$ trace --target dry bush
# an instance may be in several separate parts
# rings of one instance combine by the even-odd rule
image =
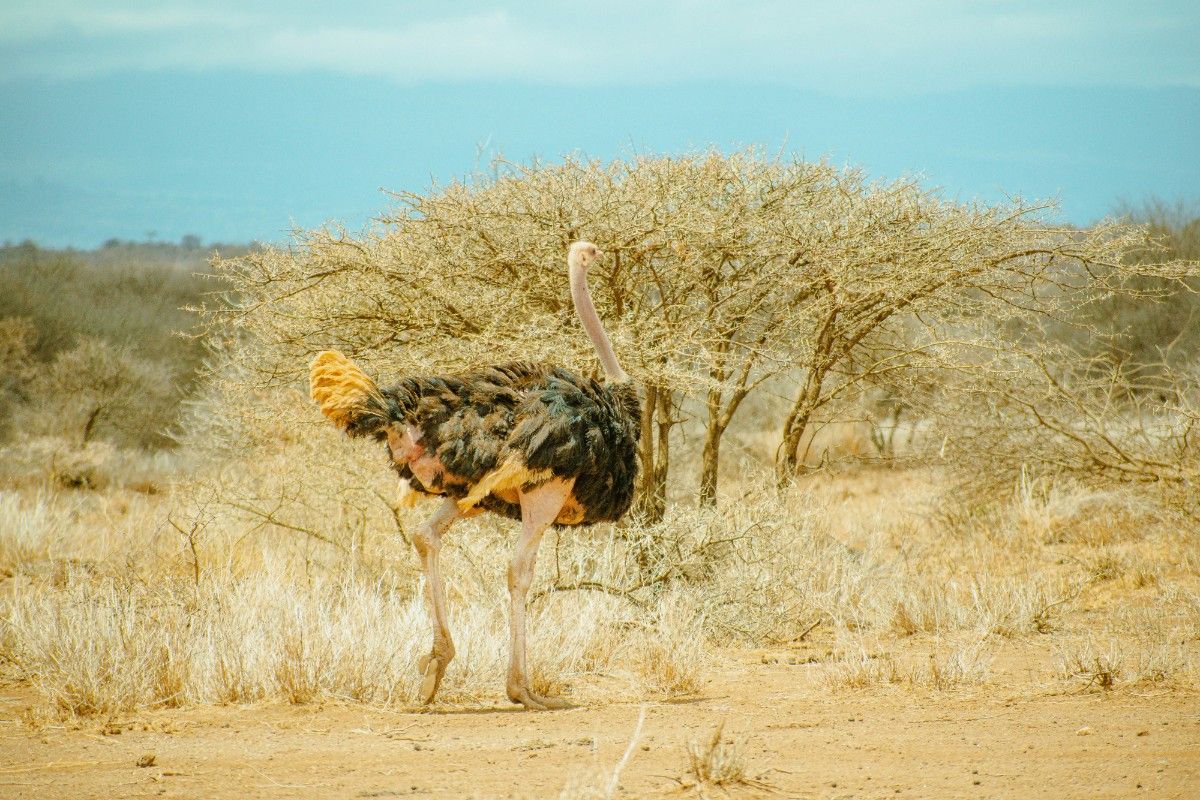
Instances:
[[[83,339],[73,348],[60,351],[50,363],[29,369],[23,388],[25,402],[17,411],[15,423],[24,433],[36,436],[59,436],[84,445],[97,439],[109,439],[142,446],[163,443],[169,426],[175,422],[179,399],[173,381],[175,371],[136,357],[132,352],[99,339]]]
[[[37,336],[36,327],[32,321],[26,318],[14,316],[0,319],[0,385],[8,389],[11,383],[17,380],[27,367]]]
[[[1193,641],[1200,641],[1200,593],[1193,591],[1181,591],[1175,590],[1163,600],[1168,601],[1172,600],[1181,608],[1184,624],[1185,637]]]
[[[974,630],[983,635],[994,634],[1007,637],[1049,632],[1052,628],[1051,616],[1057,606],[1078,594],[1078,588],[1066,579],[1047,576],[1013,577],[993,577],[985,575],[942,583],[913,581],[910,590],[898,596],[895,602],[892,626],[898,634],[911,635],[921,632],[933,634],[959,630]]]
[[[702,616],[695,613],[698,604],[694,598],[672,594],[660,598],[653,621],[640,637],[641,643],[634,643],[635,651],[641,655],[636,668],[642,679],[644,690],[652,696],[671,697],[693,694],[699,690],[708,656],[708,633]]]
[[[1168,367],[1179,368],[1193,361],[1200,353],[1200,281],[1193,279],[1183,285],[1150,277],[1136,281],[1138,292],[1154,296],[1149,302],[1142,297],[1118,294],[1100,298],[1094,304],[1079,309],[1077,315],[1103,335],[1086,337],[1076,344],[1087,353],[1139,364],[1156,364],[1165,361]],[[1148,261],[1164,257],[1200,262],[1200,208],[1179,203],[1171,204],[1152,198],[1139,205],[1123,205],[1116,210],[1119,216],[1146,228],[1159,245],[1157,250],[1134,250],[1125,255],[1129,261]],[[1066,329],[1055,332],[1064,337],[1080,336],[1079,332]]]
[[[687,748],[690,764],[690,774],[698,784],[724,787],[745,782],[747,776],[745,762],[738,743],[724,738],[724,724],[722,723],[714,731],[711,737],[706,741],[691,742]]]
[[[930,652],[926,661],[914,668],[909,677],[909,683],[920,686],[926,686],[938,690],[943,690],[965,686],[973,686],[982,684],[987,681],[991,659],[982,641],[965,645],[945,653]]]
[[[841,648],[837,658],[826,666],[821,675],[822,684],[831,689],[868,689],[891,685],[942,691],[982,685],[988,681],[993,652],[984,637],[953,643],[934,641],[924,657],[912,654],[902,657],[884,648],[881,642],[843,632]]]
[[[102,339],[116,347],[135,347],[139,359],[178,366],[182,375],[190,375],[198,365],[204,349],[199,342],[174,335],[192,328],[196,317],[183,307],[195,303],[213,287],[205,265],[206,252],[182,253],[168,245],[134,245],[105,247],[95,251],[59,251],[23,245],[0,248],[0,319],[19,316],[28,320],[37,332],[33,355],[35,362],[50,362],[57,353],[72,347],[82,338]],[[234,255],[244,248],[221,247],[224,251]]]
[[[1071,680],[1087,680],[1083,685],[1083,689],[1094,688],[1105,690],[1112,689],[1123,677],[1121,656],[1114,642],[1110,642],[1108,648],[1102,652],[1096,649],[1093,641],[1089,640],[1079,647],[1061,651],[1059,655],[1058,677]]]
[[[680,781],[684,789],[694,789],[702,796],[706,796],[710,790],[716,789],[727,795],[731,789],[742,787],[763,790],[772,788],[759,777],[751,776],[748,772],[743,750],[743,743],[724,735],[725,722],[721,722],[708,739],[690,742],[686,748],[689,761],[688,772]]]
[[[1090,636],[1085,639],[1059,648],[1055,676],[1082,691],[1089,690],[1180,688],[1194,689],[1200,687],[1200,676],[1193,656],[1186,647],[1174,642],[1139,642],[1128,637],[1109,639],[1103,646]]]
[[[901,517],[868,520],[874,532],[855,548],[847,547],[831,534],[830,521],[840,512],[839,498],[799,491],[783,502],[769,490],[750,491],[720,512],[673,507],[659,524],[621,526],[617,537],[596,541],[586,534],[561,533],[553,541],[554,580],[546,591],[591,591],[622,597],[633,608],[650,609],[662,593],[679,587],[703,615],[706,629],[725,643],[782,644],[803,640],[815,627],[824,625],[905,636],[962,632],[1008,638],[1049,634],[1094,579],[1086,565],[1094,555],[1086,551],[1057,563],[1044,557],[1043,529],[1028,527],[1028,504],[1016,501],[984,525],[978,518],[963,526],[946,522],[917,532]],[[769,483],[769,475],[761,473],[747,482]],[[1155,560],[1144,558],[1142,569],[1155,569]],[[1138,563],[1131,554],[1122,554],[1123,563]],[[1121,508],[1119,496],[1108,501]],[[1082,516],[1071,525],[1086,525]]]
[[[886,653],[868,650],[861,641],[857,646],[843,651],[839,658],[827,667],[821,674],[822,684],[831,689],[862,689],[902,683],[904,679],[903,675],[895,661]]]
[[[966,370],[947,382],[942,423],[951,459],[975,478],[975,488],[987,494],[1029,475],[1056,483],[1071,482],[1100,489],[1122,486],[1145,495],[1168,512],[1194,517],[1199,513],[1200,451],[1196,430],[1200,422],[1200,374],[1161,368],[1156,370],[1096,358],[1087,358],[1042,338],[1025,345],[997,341],[984,345],[973,343],[970,348],[987,347],[986,368]]]
[[[60,489],[110,490],[124,488],[150,494],[166,491],[190,462],[185,454],[118,447],[107,441],[93,441],[81,446],[77,441],[53,436],[20,437],[0,447],[0,486],[40,488],[49,491]]]
[[[44,581],[60,587],[72,572],[142,579],[172,574],[175,552],[161,546],[157,533],[161,524],[161,510],[156,498],[139,493],[113,491],[104,494],[66,493],[45,487],[29,490],[0,490],[0,576],[19,576],[33,580],[30,588],[41,588]]]
[[[178,421],[183,400],[195,390],[206,345],[197,337],[182,334],[194,331],[197,315],[184,307],[195,305],[213,285],[204,263],[205,253],[195,248],[114,243],[96,251],[51,251],[28,245],[0,248],[0,395],[0,436],[30,431],[79,437],[94,410],[98,414],[88,435],[108,438],[121,447],[170,448],[173,444],[166,430]],[[105,397],[121,403],[104,409]],[[245,248],[225,248],[233,255]],[[23,419],[4,422],[12,414]]]
[[[36,496],[30,501],[13,491],[0,491],[0,576],[6,577],[28,570],[35,565],[49,559],[54,549],[55,540],[62,535],[65,526],[60,515],[43,496]]]
[[[1034,544],[1073,544],[1096,547],[1140,540],[1170,517],[1144,496],[1119,487],[1098,488],[1067,479],[1052,481],[1032,478],[1028,473],[1023,473],[1003,516],[994,520],[995,527],[1009,536],[1024,538]]]
[[[23,381],[30,365],[33,348],[36,338],[36,329],[32,321],[21,317],[0,318],[0,437],[6,437],[10,432],[10,418],[23,397]]]
[[[1194,657],[1183,646],[1164,644],[1156,644],[1138,651],[1128,670],[1128,679],[1136,686],[1147,687],[1200,688],[1200,677]]]

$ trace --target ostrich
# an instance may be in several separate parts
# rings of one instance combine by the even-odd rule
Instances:
[[[386,442],[393,466],[417,494],[442,496],[436,511],[412,535],[425,578],[425,599],[433,630],[432,650],[419,660],[421,703],[431,703],[455,651],[449,628],[439,558],[442,536],[455,521],[487,511],[520,520],[523,527],[509,566],[511,652],[506,681],[507,697],[533,711],[567,707],[563,700],[534,693],[526,661],[526,600],[542,535],[550,525],[573,526],[620,519],[632,504],[637,466],[640,406],[636,389],[619,364],[590,297],[586,281],[587,268],[603,254],[593,243],[580,241],[570,245],[567,260],[571,293],[579,319],[594,345],[606,376],[603,384],[559,367],[522,362],[501,365],[452,376],[406,377],[382,389],[346,357],[335,351],[321,352],[310,365],[311,394],[327,418],[351,436],[370,436]]]

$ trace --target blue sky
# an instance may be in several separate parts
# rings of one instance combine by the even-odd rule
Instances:
[[[1065,220],[1087,224],[1125,199],[1200,199],[1200,6],[1193,2],[672,2],[380,3],[0,1],[0,239],[32,238],[44,244],[90,246],[110,237],[175,239],[190,232],[210,241],[281,240],[293,224],[308,227],[334,221],[357,229],[390,203],[381,188],[422,189],[467,173],[494,152],[518,161],[578,151],[601,158],[750,144],[864,167],[879,178],[917,173],[952,197],[993,201],[1012,195],[1060,198]]]

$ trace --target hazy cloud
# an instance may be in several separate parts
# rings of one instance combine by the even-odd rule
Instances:
[[[489,80],[574,85],[667,83],[693,80],[770,83],[837,92],[938,91],[982,84],[1200,86],[1200,11],[1194,2],[931,2],[898,3],[881,1],[810,4],[778,0],[637,2],[576,2],[478,3],[371,2],[336,5],[327,3],[111,2],[102,6],[81,0],[0,7],[0,61],[5,79],[78,77],[124,71],[242,69],[270,72],[313,71],[382,76],[404,83]]]

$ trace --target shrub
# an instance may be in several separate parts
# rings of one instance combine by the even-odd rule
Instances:
[[[84,446],[100,438],[145,446],[161,444],[167,439],[167,429],[175,420],[179,396],[171,371],[161,365],[138,358],[128,350],[98,339],[85,339],[73,348],[59,352],[50,363],[29,368],[24,386],[25,402],[17,414],[16,425],[26,434],[38,436],[58,436]]]

